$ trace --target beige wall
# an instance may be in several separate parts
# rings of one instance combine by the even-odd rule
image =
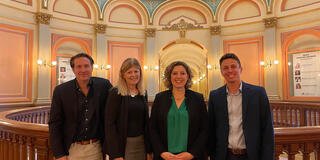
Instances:
[[[51,94],[55,84],[54,67],[38,65],[36,60],[41,59],[49,63],[56,58],[56,50],[60,45],[72,51],[77,51],[81,48],[92,55],[99,66],[111,64],[112,69],[106,70],[101,68],[94,71],[94,75],[112,79],[115,83],[120,62],[125,57],[137,57],[145,65],[154,66],[158,65],[164,47],[173,44],[197,45],[200,49],[191,50],[191,55],[171,54],[166,58],[174,60],[185,60],[194,68],[199,68],[204,65],[218,66],[218,58],[226,52],[236,52],[240,57],[245,68],[242,78],[246,81],[266,87],[270,99],[287,99],[288,86],[285,72],[286,68],[286,57],[288,53],[305,49],[314,49],[319,50],[320,14],[320,1],[314,0],[297,1],[293,0],[272,0],[269,5],[264,0],[222,0],[215,14],[205,3],[189,0],[169,1],[158,6],[151,15],[147,9],[140,1],[122,0],[109,1],[104,7],[104,11],[100,12],[99,7],[93,0],[73,0],[52,0],[45,4],[45,0],[1,0],[0,5],[0,56],[1,60],[0,69],[0,100],[0,108],[18,105],[50,104]],[[202,82],[194,87],[204,94],[224,84],[224,82],[217,67],[203,71],[206,75],[206,83]],[[145,71],[146,85],[151,94],[149,95],[151,100],[159,90],[161,76],[157,70]],[[179,30],[164,29],[180,22],[181,18],[190,24],[184,37],[179,34]],[[49,24],[37,22],[35,17],[39,13],[50,14]],[[258,64],[260,60],[271,61],[278,59],[281,64],[273,65],[269,68],[262,67]],[[269,27],[264,24],[264,18],[277,17],[276,27]],[[207,64],[200,63],[194,58],[194,54],[203,54]],[[115,42],[122,44],[119,49],[110,48],[109,42]],[[105,33],[95,29],[96,24],[106,25]],[[144,33],[147,28],[155,28],[155,34],[151,36]],[[220,26],[221,32],[212,32],[211,27]],[[190,29],[199,25],[201,28]],[[127,47],[133,44],[134,47]]]

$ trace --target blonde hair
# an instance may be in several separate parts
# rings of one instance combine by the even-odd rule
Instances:
[[[128,58],[122,63],[119,74],[118,87],[117,85],[118,90],[118,94],[125,96],[129,95],[129,90],[127,86],[127,84],[124,78],[124,73],[128,70],[133,67],[136,67],[140,72],[140,77],[139,81],[136,86],[137,89],[139,93],[137,94],[145,96],[145,90],[144,85],[142,72],[141,67],[137,59],[133,58]]]

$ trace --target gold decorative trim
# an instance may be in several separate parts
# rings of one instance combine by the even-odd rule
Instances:
[[[95,28],[94,28],[96,33],[98,33],[102,34],[106,33],[106,28],[107,26],[103,24],[95,24]]]
[[[52,15],[50,14],[38,12],[36,15],[36,18],[35,16],[37,24],[44,24],[49,25],[50,24],[50,20],[52,17]]]
[[[145,29],[145,36],[148,37],[155,37],[155,35],[156,29],[154,28],[149,28]]]
[[[212,26],[210,27],[210,31],[211,35],[220,35],[221,31],[221,25],[217,25],[219,26]]]
[[[199,25],[195,26],[194,24],[186,22],[184,19],[182,19],[178,22],[180,23],[174,24],[172,26],[168,27],[167,26],[162,28],[162,29],[167,30],[180,30],[195,29],[199,29],[204,27]]]
[[[265,27],[268,28],[276,27],[277,25],[277,19],[279,18],[275,17],[270,17],[272,18],[267,18],[263,19],[264,21]]]

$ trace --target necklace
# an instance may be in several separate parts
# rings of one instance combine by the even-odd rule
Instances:
[[[136,91],[129,91],[129,95],[132,97],[135,97],[137,95]]]

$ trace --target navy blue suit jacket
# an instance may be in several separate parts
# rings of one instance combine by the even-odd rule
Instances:
[[[274,135],[272,117],[268,98],[265,89],[262,87],[252,85],[242,82],[242,118],[243,132],[245,140],[248,158],[248,160],[274,160]],[[209,132],[208,136],[209,140],[209,153],[211,160],[225,160],[228,146],[229,126],[227,95],[226,89],[226,85],[210,92],[209,103],[208,101],[209,112],[208,110],[209,118]]]

